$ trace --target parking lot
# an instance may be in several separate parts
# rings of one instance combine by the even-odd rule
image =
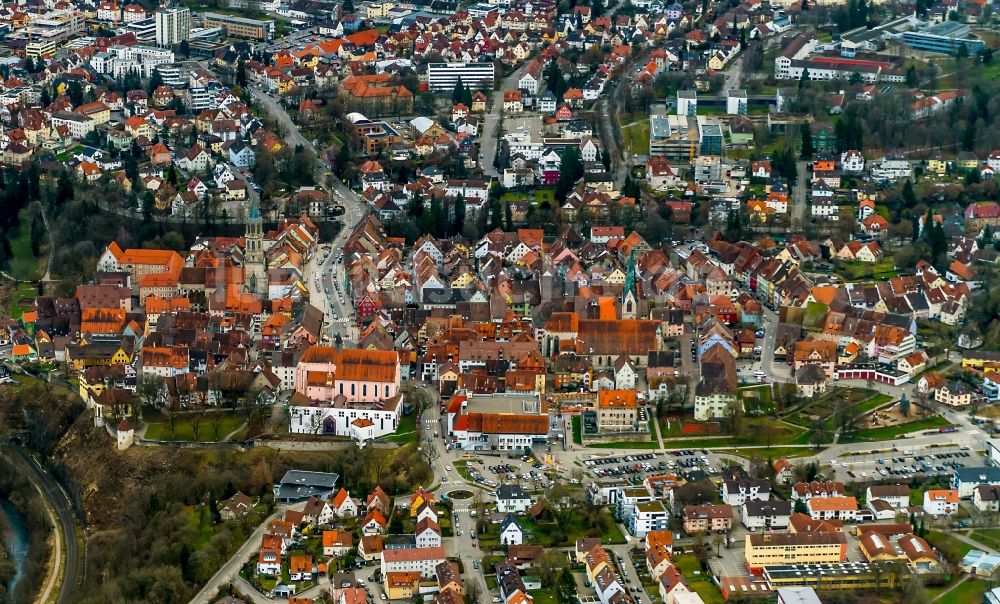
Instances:
[[[696,450],[691,449],[674,451],[659,455],[653,453],[587,459],[582,461],[589,479],[619,477],[634,484],[640,483],[648,476],[667,474],[676,474],[688,481],[696,481],[720,474],[724,466],[721,458],[726,456],[703,450]]]
[[[540,488],[547,488],[553,486],[554,479],[557,475],[555,471],[547,468],[532,456],[523,456],[520,461],[510,460],[497,464],[489,464],[482,457],[470,456],[465,459],[470,477],[475,483],[492,488],[496,488],[502,484],[519,484],[523,483],[525,487]]]
[[[973,467],[982,465],[982,459],[965,447],[943,447],[939,449],[927,448],[916,451],[908,450],[883,452],[847,457],[829,461],[829,465],[837,472],[846,474],[840,477],[858,481],[892,479],[909,480],[915,476],[920,477],[945,475],[952,470],[964,467]]]

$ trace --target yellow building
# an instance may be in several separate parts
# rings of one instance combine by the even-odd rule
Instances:
[[[745,539],[745,565],[751,573],[758,574],[767,566],[813,564],[830,564],[846,562],[847,548],[846,536],[842,533],[778,533],[774,534],[748,534]]]
[[[420,572],[387,572],[384,581],[385,593],[389,600],[410,600],[417,594],[421,576]]]
[[[962,368],[971,368],[986,371],[996,371],[1000,364],[1000,353],[978,350],[963,351]]]

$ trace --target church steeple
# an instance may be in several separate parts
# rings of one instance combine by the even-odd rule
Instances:
[[[622,319],[635,319],[637,314],[638,306],[638,301],[635,252],[634,247],[630,253],[626,275],[623,289],[622,300]]]
[[[254,199],[248,208],[245,238],[244,277],[245,291],[266,297],[268,284],[266,274],[266,265],[263,247],[263,233],[262,218],[257,203]]]

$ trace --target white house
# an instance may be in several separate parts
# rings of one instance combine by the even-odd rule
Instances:
[[[442,546],[442,533],[437,521],[427,518],[425,518],[417,523],[415,530],[416,547],[420,548],[434,548]]]
[[[383,550],[381,560],[381,573],[384,578],[388,572],[418,572],[424,577],[433,577],[437,566],[446,560],[446,555],[443,547],[420,548],[388,549]]]
[[[910,488],[906,485],[898,484],[896,485],[872,485],[867,488],[865,499],[869,504],[875,500],[881,500],[887,502],[893,509],[902,509],[909,506]]]
[[[281,575],[281,559],[280,554],[277,550],[271,549],[262,549],[258,556],[257,571],[258,575],[275,576]]]
[[[337,517],[344,518],[356,517],[359,513],[357,503],[350,496],[349,492],[342,488],[340,490],[331,501],[331,507],[334,513]]]
[[[742,523],[749,529],[787,529],[792,511],[792,502],[774,499],[769,501],[749,500],[744,503],[741,510]]]
[[[746,480],[724,481],[722,488],[722,499],[725,504],[735,506],[742,506],[748,500],[768,501],[770,498],[770,485],[767,480],[759,479],[744,479]]]
[[[812,497],[805,503],[810,517],[816,520],[830,520],[853,521],[857,519],[858,515],[858,505],[857,501],[854,497],[836,496],[829,497]]]
[[[504,484],[496,491],[497,505],[497,510],[501,513],[513,513],[518,514],[523,513],[532,505],[532,501],[529,495],[518,485]]]
[[[992,511],[1000,511],[1000,486],[994,485],[978,485],[973,492],[973,505],[982,512]]]
[[[235,141],[229,148],[229,161],[238,168],[249,168],[253,166],[256,158],[253,149],[247,144],[241,141]]]
[[[500,525],[499,543],[506,545],[519,545],[523,544],[523,532],[512,513],[511,515],[509,512]]]
[[[951,515],[957,511],[959,507],[959,494],[957,490],[949,489],[934,489],[925,491],[924,496],[923,506],[925,514],[933,516]]]

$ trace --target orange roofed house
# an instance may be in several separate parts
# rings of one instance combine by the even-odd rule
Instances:
[[[341,350],[324,346],[313,346],[302,355],[295,369],[295,393],[290,403],[291,433],[330,435],[349,435],[362,444],[369,440],[395,431],[399,421],[400,401],[399,389],[401,376],[398,353],[391,351],[349,349]]]

